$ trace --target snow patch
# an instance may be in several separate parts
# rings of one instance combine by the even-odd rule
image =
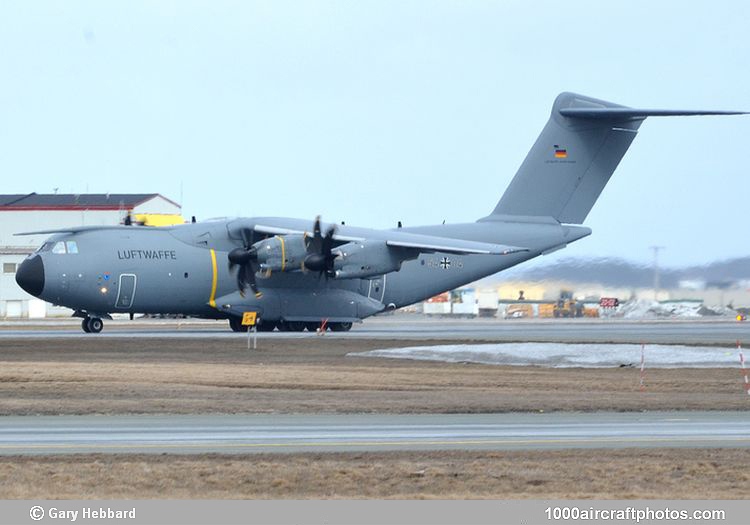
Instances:
[[[464,362],[499,365],[526,366],[530,365],[557,368],[579,367],[594,368],[640,366],[641,346],[636,344],[574,344],[552,343],[503,343],[495,344],[420,346],[349,353],[348,356],[365,357],[378,357],[458,363]],[[646,345],[645,350],[646,367],[671,368],[710,368],[739,366],[738,352],[733,348],[684,346],[680,345]]]
[[[682,302],[668,302],[662,303],[654,301],[639,300],[622,303],[620,307],[615,310],[601,312],[603,317],[613,317],[629,319],[683,318],[687,319],[720,316],[735,316],[734,310],[723,306],[707,306],[697,302],[688,301]]]

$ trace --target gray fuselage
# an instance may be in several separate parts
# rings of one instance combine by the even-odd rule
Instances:
[[[262,297],[239,293],[227,261],[227,253],[237,247],[237,240],[231,237],[230,228],[234,220],[218,220],[166,228],[116,227],[53,235],[36,254],[43,269],[43,285],[36,295],[44,300],[92,315],[102,316],[113,313],[152,313],[181,314],[210,318],[239,316],[246,311],[257,311],[261,318],[274,321],[359,320],[384,310],[406,306],[510,267],[590,234],[589,228],[561,225],[553,221],[524,222],[495,220],[466,224],[442,225],[398,230],[435,236],[525,246],[528,251],[506,255],[454,255],[437,252],[420,254],[416,259],[404,261],[400,270],[366,279],[327,279],[295,268],[258,279]],[[251,224],[260,222],[286,228],[309,228],[309,221],[278,218],[236,219]],[[339,231],[368,237],[382,231],[339,226]],[[75,248],[63,251],[61,243]]]

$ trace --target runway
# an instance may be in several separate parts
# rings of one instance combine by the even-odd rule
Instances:
[[[494,414],[383,415],[242,415],[150,416],[28,416],[0,418],[0,455],[21,455],[95,453],[144,453],[161,454],[322,452],[416,450],[546,450],[563,449],[685,447],[750,447],[750,420],[744,412],[705,412]]]
[[[450,340],[470,340],[504,342],[541,342],[640,343],[732,345],[736,341],[750,341],[750,322],[689,320],[644,321],[568,319],[562,320],[435,319],[418,316],[401,315],[376,317],[355,325],[350,332],[327,332],[324,337],[353,339]],[[37,323],[17,322],[0,324],[0,339],[19,338],[67,339],[74,338],[149,338],[234,339],[248,336],[229,331],[226,322],[187,320],[183,321],[139,320],[134,322],[122,321],[106,321],[104,331],[96,335],[86,334],[81,331],[77,320],[63,320]],[[259,341],[267,338],[290,339],[317,337],[314,333],[275,332],[257,334]]]

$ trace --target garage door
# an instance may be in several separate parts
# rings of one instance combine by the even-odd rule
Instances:
[[[6,301],[6,317],[12,318],[17,318],[22,316],[22,301],[18,300],[11,301]]]
[[[37,299],[31,299],[28,303],[28,316],[30,319],[39,318],[45,318],[46,316],[47,302]]]

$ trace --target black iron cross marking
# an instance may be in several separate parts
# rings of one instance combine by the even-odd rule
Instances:
[[[444,269],[448,269],[450,267],[451,263],[451,261],[446,257],[445,257],[439,262],[440,266]]]

